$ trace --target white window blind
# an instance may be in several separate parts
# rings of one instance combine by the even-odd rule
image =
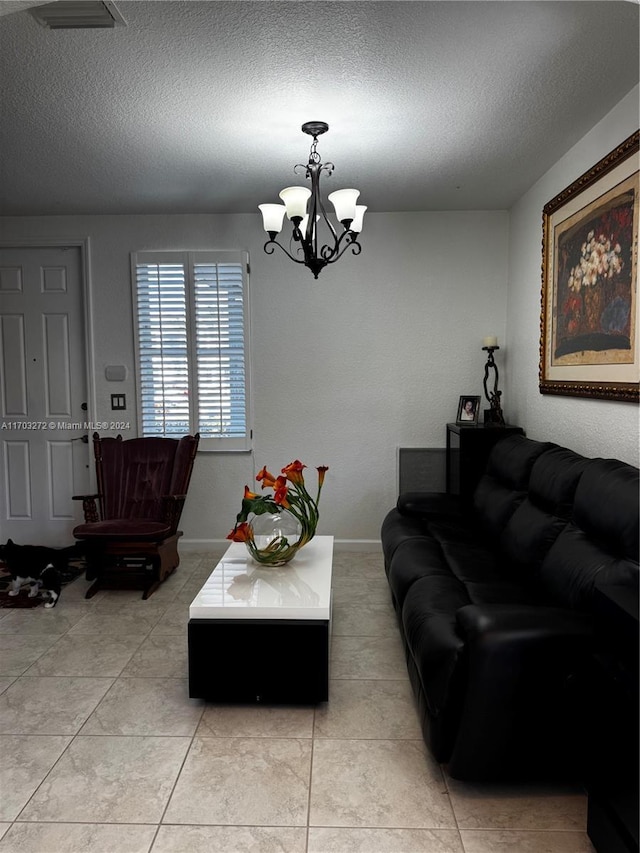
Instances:
[[[136,323],[139,422],[141,435],[175,436],[200,432],[200,449],[247,449],[249,445],[248,411],[247,258],[241,253],[219,252],[139,252],[132,256],[133,282]]]

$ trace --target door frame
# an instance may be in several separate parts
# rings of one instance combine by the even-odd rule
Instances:
[[[80,252],[80,258],[81,292],[83,304],[84,333],[85,337],[84,346],[84,366],[86,375],[87,407],[86,418],[88,422],[96,422],[97,399],[96,395],[94,338],[92,300],[92,287],[90,253],[90,237],[85,237],[68,239],[54,238],[28,238],[6,239],[0,240],[0,249],[15,249],[62,248],[67,247],[78,248]],[[90,441],[87,447],[87,461],[89,472],[89,481],[93,488],[95,484],[95,472],[91,464]]]

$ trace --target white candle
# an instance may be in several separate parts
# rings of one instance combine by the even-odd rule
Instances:
[[[488,336],[483,338],[483,347],[498,347],[498,341],[497,337],[493,336]]]

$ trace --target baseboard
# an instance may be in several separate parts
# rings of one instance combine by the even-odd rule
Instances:
[[[381,544],[380,540],[356,539],[358,540],[336,539],[334,541],[334,551],[338,551],[343,552],[347,551],[360,552],[381,552]]]
[[[339,552],[378,552],[382,549],[380,540],[360,539],[354,540],[348,539],[334,539],[334,551]],[[229,543],[228,539],[187,539],[183,537],[179,542],[179,549],[181,553],[215,550],[228,547]]]

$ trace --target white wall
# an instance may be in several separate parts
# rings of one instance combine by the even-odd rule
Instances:
[[[508,239],[507,212],[493,212],[367,214],[360,257],[347,256],[314,281],[310,272],[278,254],[269,257],[261,250],[265,238],[258,215],[103,216],[3,218],[1,241],[72,239],[89,236],[95,373],[94,421],[109,419],[109,394],[126,391],[129,407],[126,415],[136,427],[129,252],[146,249],[246,249],[250,252],[255,455],[199,453],[182,524],[187,540],[222,539],[233,525],[244,487],[264,463],[274,472],[297,457],[310,467],[330,465],[322,496],[320,532],[333,533],[338,540],[377,541],[382,518],[396,500],[396,447],[444,447],[446,422],[454,420],[460,394],[481,394],[484,358],[480,342],[485,335],[505,336]],[[125,384],[105,382],[104,366],[125,363],[131,377]],[[512,405],[507,397],[504,409],[512,422]],[[510,353],[499,364],[508,374]]]
[[[543,205],[639,127],[637,87],[528,191],[511,211],[367,214],[361,257],[346,257],[317,280],[280,254],[265,256],[259,215],[92,216],[76,217],[7,217],[0,219],[2,242],[89,238],[94,378],[93,420],[109,419],[109,393],[126,391],[133,436],[136,424],[129,255],[131,251],[147,249],[247,249],[252,263],[251,287],[254,454],[199,454],[183,520],[186,541],[221,540],[232,526],[244,486],[264,463],[274,471],[297,457],[309,466],[330,465],[323,493],[320,530],[357,544],[377,541],[383,516],[396,500],[396,447],[444,447],[446,422],[454,419],[460,394],[482,394],[483,363],[481,338],[492,333],[507,343],[498,354],[506,420],[522,425],[530,437],[556,441],[586,455],[613,456],[638,465],[638,407],[630,404],[538,394],[538,363]],[[126,364],[130,379],[116,385],[103,379],[105,365]]]
[[[508,336],[509,370],[506,376],[506,404],[515,421],[525,426],[529,437],[554,441],[589,456],[610,456],[639,465],[638,407],[630,403],[541,395],[538,390],[539,345],[540,335],[542,212],[544,205],[635,131],[639,127],[638,91],[637,87],[544,175],[519,201],[510,212],[509,273],[507,321]]]

